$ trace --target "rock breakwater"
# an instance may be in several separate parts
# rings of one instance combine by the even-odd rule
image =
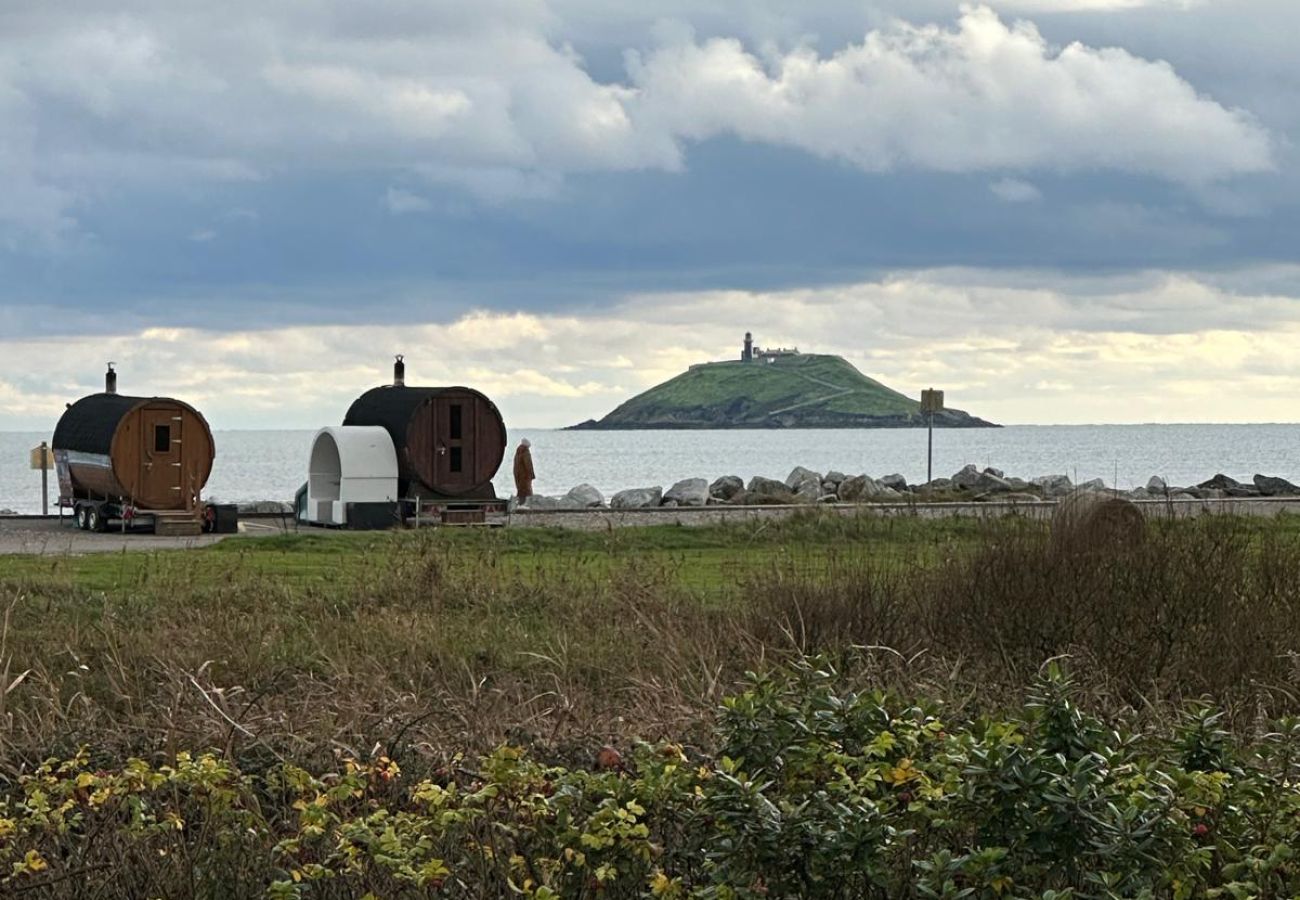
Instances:
[[[977,502],[1027,503],[1058,500],[1079,492],[1104,492],[1131,500],[1207,500],[1237,498],[1300,497],[1300,487],[1281,477],[1257,474],[1249,481],[1240,481],[1221,473],[1195,485],[1174,486],[1155,475],[1142,487],[1120,491],[1099,478],[1075,484],[1067,474],[1051,474],[1025,478],[1010,476],[997,468],[968,465],[952,475],[914,484],[898,473],[874,477],[867,474],[849,475],[835,471],[822,473],[797,465],[784,481],[757,475],[746,481],[739,475],[727,474],[710,481],[702,477],[687,478],[667,487],[656,485],[620,490],[607,500],[599,490],[590,484],[579,485],[561,496],[533,496],[522,508],[532,510],[561,510],[610,508],[619,510],[719,506],[753,506],[834,503]]]

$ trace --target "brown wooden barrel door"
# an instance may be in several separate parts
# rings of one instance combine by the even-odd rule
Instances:
[[[141,439],[143,444],[141,457],[144,462],[144,474],[139,498],[150,506],[164,508],[173,506],[178,498],[183,496],[182,435],[183,416],[178,409],[146,408],[141,411],[142,427]]]
[[[435,468],[439,489],[453,494],[466,491],[474,487],[474,450],[472,438],[475,432],[475,406],[464,397],[437,398],[433,400],[434,405],[435,441]]]

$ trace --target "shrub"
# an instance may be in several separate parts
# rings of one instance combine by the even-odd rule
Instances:
[[[1052,664],[1036,679],[1019,711],[999,718],[947,716],[937,704],[907,702],[883,692],[855,692],[825,660],[807,660],[770,675],[752,675],[715,718],[717,752],[703,758],[674,743],[638,744],[623,758],[607,752],[595,768],[549,766],[510,745],[471,763],[457,756],[416,775],[384,755],[365,761],[343,758],[332,771],[314,773],[284,762],[261,772],[242,772],[216,754],[183,754],[160,766],[137,759],[96,769],[85,754],[49,763],[7,785],[0,803],[0,889],[14,896],[343,898],[448,896],[756,898],[1289,897],[1300,891],[1294,847],[1300,846],[1300,723],[1287,721],[1252,743],[1232,737],[1208,708],[1190,709],[1180,725],[1162,733],[1122,733],[1080,711],[1069,676]]]

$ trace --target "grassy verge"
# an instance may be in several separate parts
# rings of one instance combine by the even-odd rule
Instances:
[[[944,699],[958,708],[993,709],[1017,702],[1022,687],[1046,659],[1067,653],[1092,708],[1123,719],[1169,716],[1187,698],[1207,696],[1224,705],[1231,726],[1249,731],[1260,719],[1300,710],[1300,536],[1294,523],[1217,519],[1155,524],[1144,541],[1097,551],[1061,553],[1041,527],[1023,520],[998,521],[849,518],[811,514],[780,522],[709,528],[662,527],[582,533],[543,530],[447,531],[377,535],[308,535],[229,541],[201,551],[0,560],[0,676],[0,774],[85,745],[106,761],[128,754],[213,748],[229,754],[319,760],[336,750],[360,757],[375,745],[484,750],[506,739],[536,745],[559,759],[585,754],[593,742],[663,737],[708,743],[700,723],[743,676],[812,653],[840,661],[854,679]]]

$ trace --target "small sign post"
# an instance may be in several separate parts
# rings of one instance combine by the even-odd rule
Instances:
[[[928,436],[927,441],[927,484],[933,481],[932,467],[933,447],[933,428],[934,414],[944,408],[944,391],[931,388],[922,391],[921,400],[921,408],[927,417]]]
[[[54,466],[53,454],[47,443],[43,441],[38,447],[32,449],[30,453],[30,468],[41,470],[42,492],[42,515],[48,515],[48,473]]]

